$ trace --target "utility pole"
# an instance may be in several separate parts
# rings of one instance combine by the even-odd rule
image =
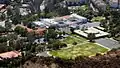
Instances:
[[[119,10],[120,0],[118,0],[118,8]]]

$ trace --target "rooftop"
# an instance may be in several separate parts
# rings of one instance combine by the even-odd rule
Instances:
[[[0,55],[0,60],[6,59],[15,58],[19,56],[22,56],[20,52],[16,51],[12,51],[8,52],[2,53]]]
[[[84,31],[80,30],[75,30],[74,32],[78,34],[87,38],[88,38],[88,34],[91,33],[95,33],[95,37],[97,38],[105,36],[108,36],[109,34],[109,33],[102,31],[93,27],[89,27],[91,28],[88,28],[85,30]],[[100,28],[100,27],[99,26],[99,28]]]

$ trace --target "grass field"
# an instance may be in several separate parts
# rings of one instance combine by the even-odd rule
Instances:
[[[95,22],[102,22],[100,21],[105,20],[105,18],[100,16],[96,17],[95,17],[90,21]]]
[[[97,54],[95,53],[103,53],[109,50],[98,45],[91,43],[87,43],[85,44],[76,46],[70,47],[72,48],[58,50],[54,51],[51,51],[50,54],[52,54],[54,56],[65,59],[69,59],[72,58],[73,59],[78,56],[92,56]]]
[[[81,44],[85,42],[86,41],[88,41],[86,39],[76,35],[72,35],[68,37],[63,40],[63,42],[67,44],[71,44],[71,46],[74,42],[78,42],[76,43]]]
[[[76,35],[70,35],[72,36],[68,37],[62,41],[68,44],[68,47],[67,48],[63,48],[60,50],[51,51],[50,54],[57,57],[65,59],[71,59],[72,58],[73,59],[78,56],[92,56],[97,54],[95,53],[104,53],[108,51],[108,49],[102,47],[96,44],[88,42],[87,40],[83,38]],[[71,43],[76,42],[77,42],[77,45],[74,45]]]

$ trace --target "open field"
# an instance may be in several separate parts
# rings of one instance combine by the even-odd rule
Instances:
[[[105,20],[105,18],[100,16],[96,17],[95,17],[90,21],[95,22],[102,22],[100,21]]]
[[[70,58],[74,59],[78,56],[93,56],[97,54],[95,53],[104,53],[108,51],[109,50],[105,48],[96,44],[88,42],[87,40],[83,38],[76,35],[71,35],[71,36],[66,38],[63,42],[65,42],[69,45],[68,46],[67,48],[62,48],[61,50],[57,50],[49,52],[51,55],[61,58],[66,59],[72,59]],[[74,45],[71,43],[76,42],[77,42],[77,45]]]
[[[79,46],[74,46],[70,48],[66,49],[58,50],[49,52],[51,53],[49,54],[53,54],[51,55],[58,57],[65,59],[69,59],[72,58],[73,59],[78,56],[93,56],[97,54],[95,53],[104,53],[109,50],[98,45],[91,43],[87,43]]]
[[[81,44],[87,41],[86,39],[77,35],[72,35],[66,38],[61,42],[63,42],[67,44],[73,44],[75,42],[79,44]]]

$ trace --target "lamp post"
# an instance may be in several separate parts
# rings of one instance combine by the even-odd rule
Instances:
[[[48,39],[47,36],[48,38],[47,33],[48,35],[48,30],[49,26],[46,26],[47,31],[46,32],[46,44],[48,44]]]

